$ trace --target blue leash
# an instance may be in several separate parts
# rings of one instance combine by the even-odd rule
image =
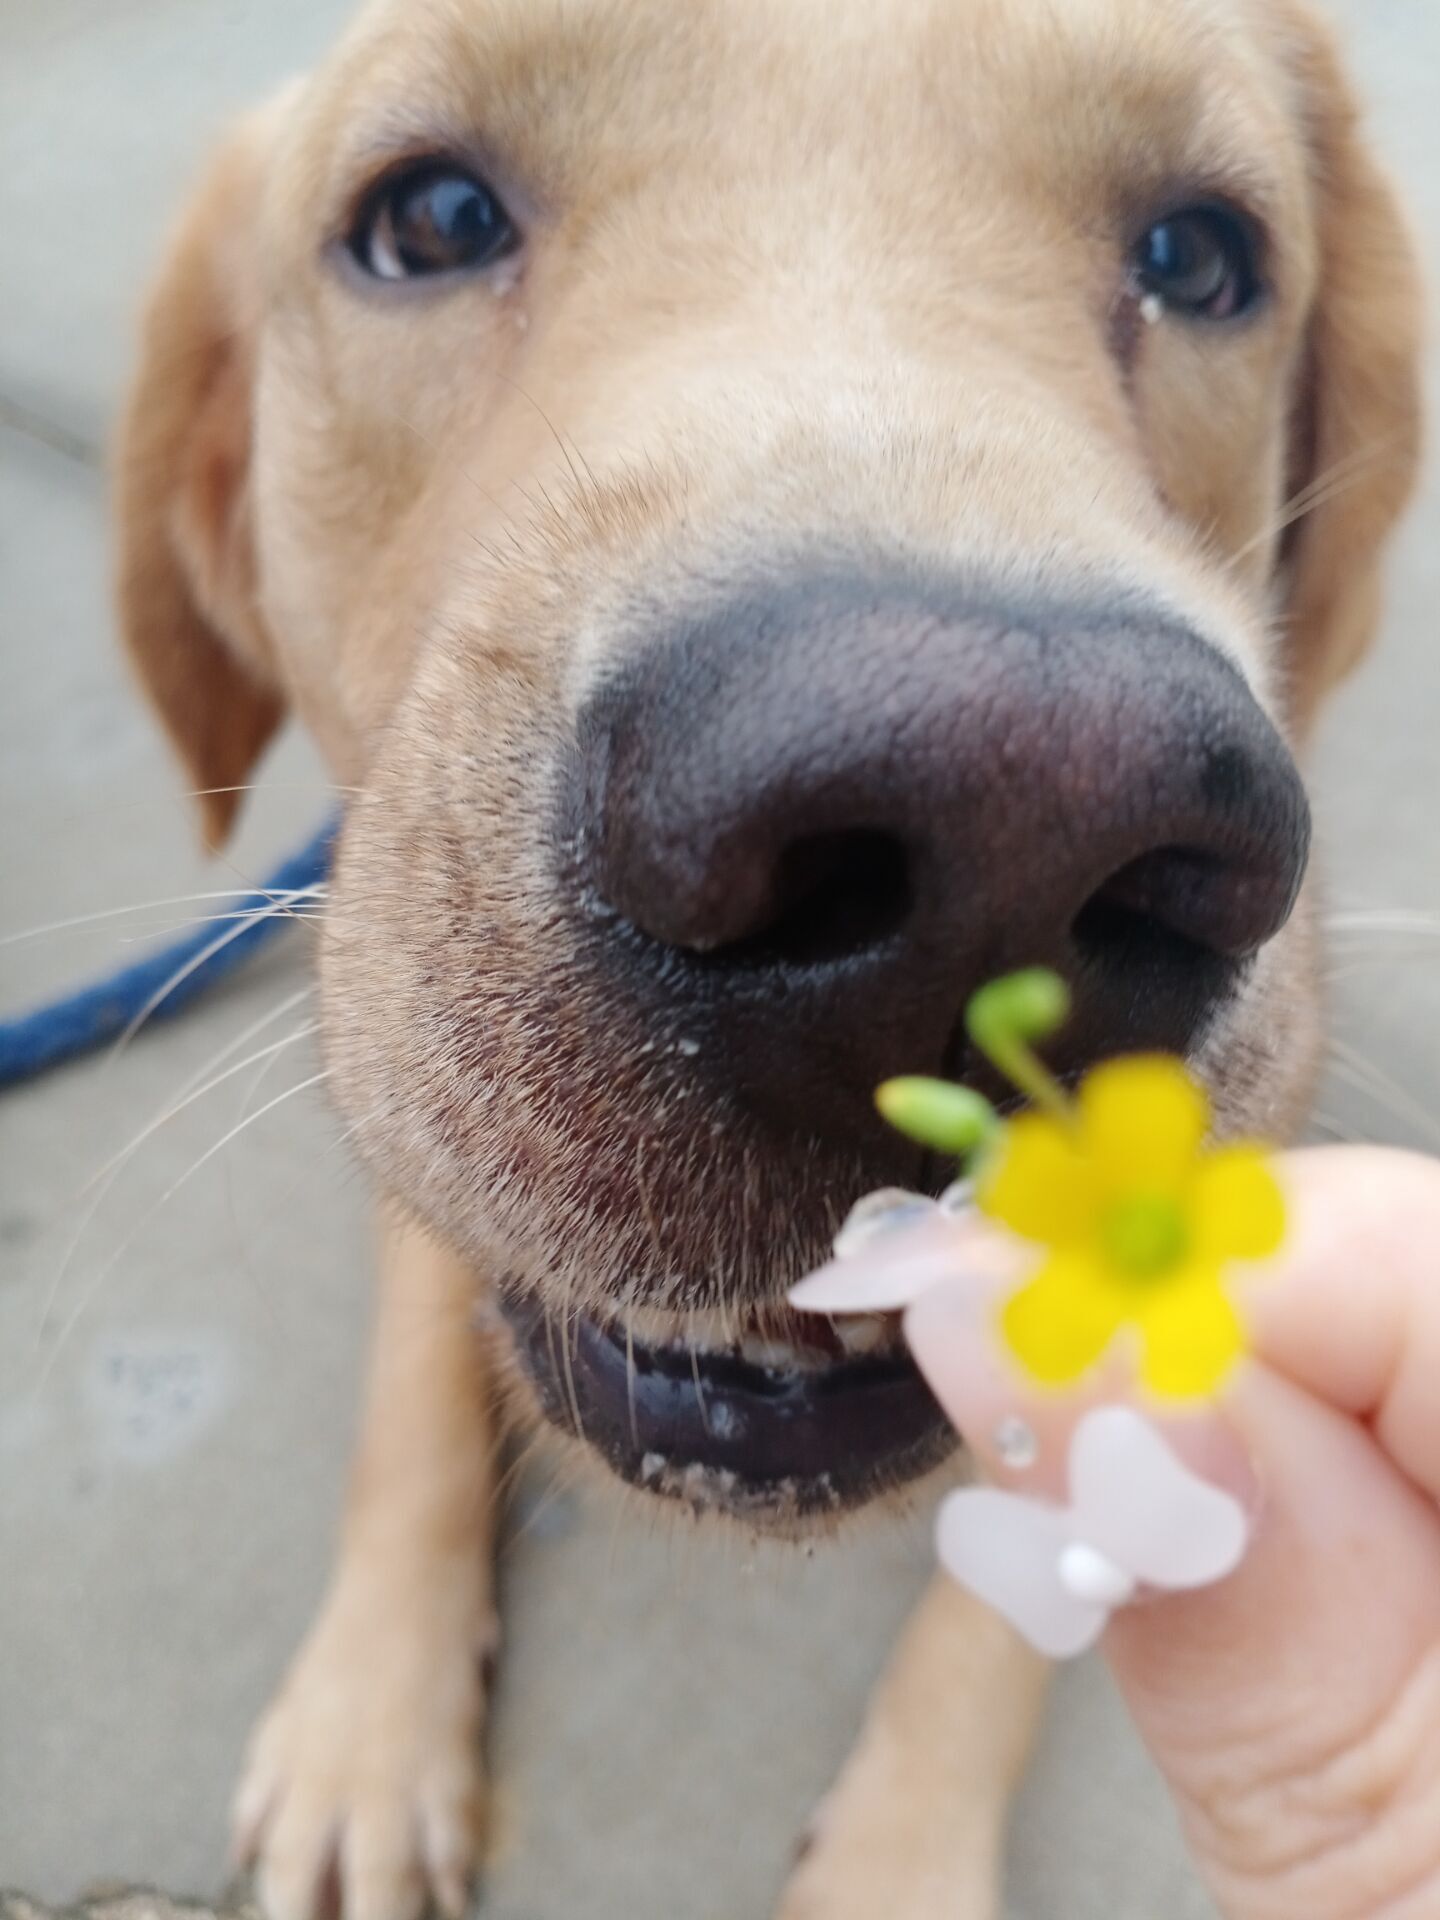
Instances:
[[[91,1051],[122,1034],[175,975],[189,966],[190,971],[159,1000],[148,1017],[157,1020],[174,1016],[249,959],[290,922],[284,911],[267,912],[276,899],[322,882],[328,874],[339,821],[333,818],[303,847],[279,865],[261,890],[236,896],[225,912],[256,915],[252,921],[236,920],[229,931],[217,934],[213,925],[199,926],[136,962],[56,1000],[0,1021],[0,1088],[26,1080]]]

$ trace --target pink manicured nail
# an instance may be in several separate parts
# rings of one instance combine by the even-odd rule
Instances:
[[[901,1310],[938,1283],[953,1279],[960,1268],[968,1238],[963,1223],[937,1213],[916,1225],[882,1233],[855,1252],[835,1259],[790,1290],[789,1302],[800,1310],[833,1313]]]

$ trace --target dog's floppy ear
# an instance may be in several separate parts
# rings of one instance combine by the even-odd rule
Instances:
[[[1284,605],[1299,723],[1307,726],[1325,693],[1362,658],[1379,624],[1383,549],[1414,488],[1421,440],[1422,296],[1416,251],[1392,185],[1368,147],[1332,34],[1307,14],[1300,25],[1295,63],[1307,132],[1318,221],[1320,279],[1293,426],[1292,487],[1294,520],[1285,543]]]
[[[273,650],[258,607],[251,485],[252,398],[259,274],[257,223],[264,165],[278,108],[273,105],[239,126],[213,160],[182,216],[142,320],[139,365],[120,424],[115,457],[119,617],[126,649],[199,797],[204,838],[212,848],[224,841],[237,810],[242,785],[280,722],[284,705],[273,675]]]

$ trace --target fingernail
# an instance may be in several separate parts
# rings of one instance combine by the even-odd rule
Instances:
[[[935,1211],[916,1223],[877,1232],[802,1281],[788,1293],[791,1304],[801,1311],[836,1313],[899,1310],[911,1304],[932,1287],[955,1276],[965,1244],[963,1229],[953,1220]]]
[[[930,1290],[915,1298],[905,1314],[904,1333],[918,1366],[949,1417],[974,1445],[982,1433],[994,1430],[1007,1414],[1028,1414],[1020,1384],[1002,1356],[996,1329],[996,1315],[1005,1282],[992,1271],[975,1274],[966,1286]]]

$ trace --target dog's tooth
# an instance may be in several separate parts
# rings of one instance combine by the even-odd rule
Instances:
[[[678,1344],[694,1347],[701,1350],[720,1350],[729,1344],[732,1329],[727,1323],[725,1317],[717,1313],[692,1314],[687,1317],[683,1334],[679,1337]]]
[[[633,1338],[641,1344],[659,1349],[671,1348],[686,1351],[693,1347],[702,1351],[723,1349],[730,1344],[730,1331],[724,1317],[717,1312],[687,1313],[664,1309],[636,1307],[630,1309],[619,1321],[622,1331],[627,1325]]]
[[[882,1315],[839,1316],[834,1323],[835,1336],[846,1351],[852,1354],[865,1354],[876,1350],[886,1342],[888,1337],[887,1322]]]
[[[800,1356],[795,1347],[787,1343],[764,1339],[760,1335],[750,1334],[743,1339],[740,1346],[740,1353],[744,1359],[754,1365],[774,1371],[792,1371],[797,1369],[800,1363]]]

